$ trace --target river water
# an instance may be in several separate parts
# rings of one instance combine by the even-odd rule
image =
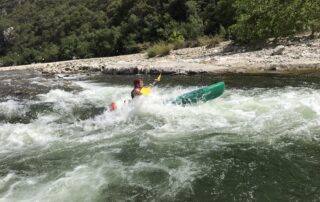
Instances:
[[[129,98],[133,76],[120,76],[86,75],[51,77],[44,77],[36,73],[24,72],[7,72],[0,75],[0,201],[139,201],[320,201],[320,74],[312,74],[284,76],[279,75],[267,76],[228,75],[218,76],[203,75],[193,76],[164,76],[159,86],[155,87],[151,96],[125,105],[122,101]],[[172,104],[167,101],[181,94],[222,80],[226,81],[227,89],[223,96],[213,101],[185,107]],[[108,111],[111,101],[123,106],[115,112]],[[149,82],[152,77],[144,77]]]

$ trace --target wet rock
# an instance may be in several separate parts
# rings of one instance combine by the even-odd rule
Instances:
[[[187,74],[190,75],[196,75],[198,73],[195,71],[188,71]]]
[[[184,71],[185,70],[181,70],[176,73],[174,74],[179,75],[188,75],[188,72]]]
[[[46,93],[53,89],[62,89],[66,91],[73,91],[78,89],[78,86],[73,85],[73,84],[66,81],[62,78],[45,75],[41,72],[35,71],[28,71],[21,71],[13,72],[12,71],[6,72],[0,72],[2,73],[0,81],[0,98],[12,97],[18,99],[32,99],[37,95]],[[7,84],[10,80],[10,85]]]
[[[17,96],[19,96],[23,95],[23,92],[19,90],[15,90],[17,91],[14,91],[14,94]]]
[[[285,46],[281,45],[279,46],[277,46],[273,51],[271,54],[271,56],[280,55],[282,55],[285,49]]]
[[[87,66],[83,66],[78,68],[80,69],[78,70],[84,71],[89,70],[89,67]]]

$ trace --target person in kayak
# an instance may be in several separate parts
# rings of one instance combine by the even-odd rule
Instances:
[[[142,79],[135,79],[133,83],[134,83],[134,88],[131,92],[131,95],[132,99],[136,97],[137,96],[138,96],[142,95],[140,91],[142,91],[140,90],[144,87],[144,83]]]
[[[141,92],[141,89],[145,87],[144,85],[144,81],[141,79],[135,79],[133,83],[134,84],[134,88],[131,92],[131,96],[133,100],[135,97],[143,95]],[[149,85],[151,87],[155,85],[158,81],[156,78],[153,83]]]

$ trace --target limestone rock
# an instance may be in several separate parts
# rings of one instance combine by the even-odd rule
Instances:
[[[273,56],[278,55],[282,55],[285,49],[285,46],[281,45],[279,46],[277,46],[273,51],[271,55]]]

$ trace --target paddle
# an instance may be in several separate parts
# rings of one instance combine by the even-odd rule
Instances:
[[[159,82],[161,81],[162,74],[160,74],[157,78],[156,80]]]
[[[151,93],[151,87],[156,83],[154,82],[151,86],[143,87],[140,91],[141,94],[147,96],[149,96]],[[155,80],[155,81],[160,82],[161,80],[162,75],[160,74]]]

